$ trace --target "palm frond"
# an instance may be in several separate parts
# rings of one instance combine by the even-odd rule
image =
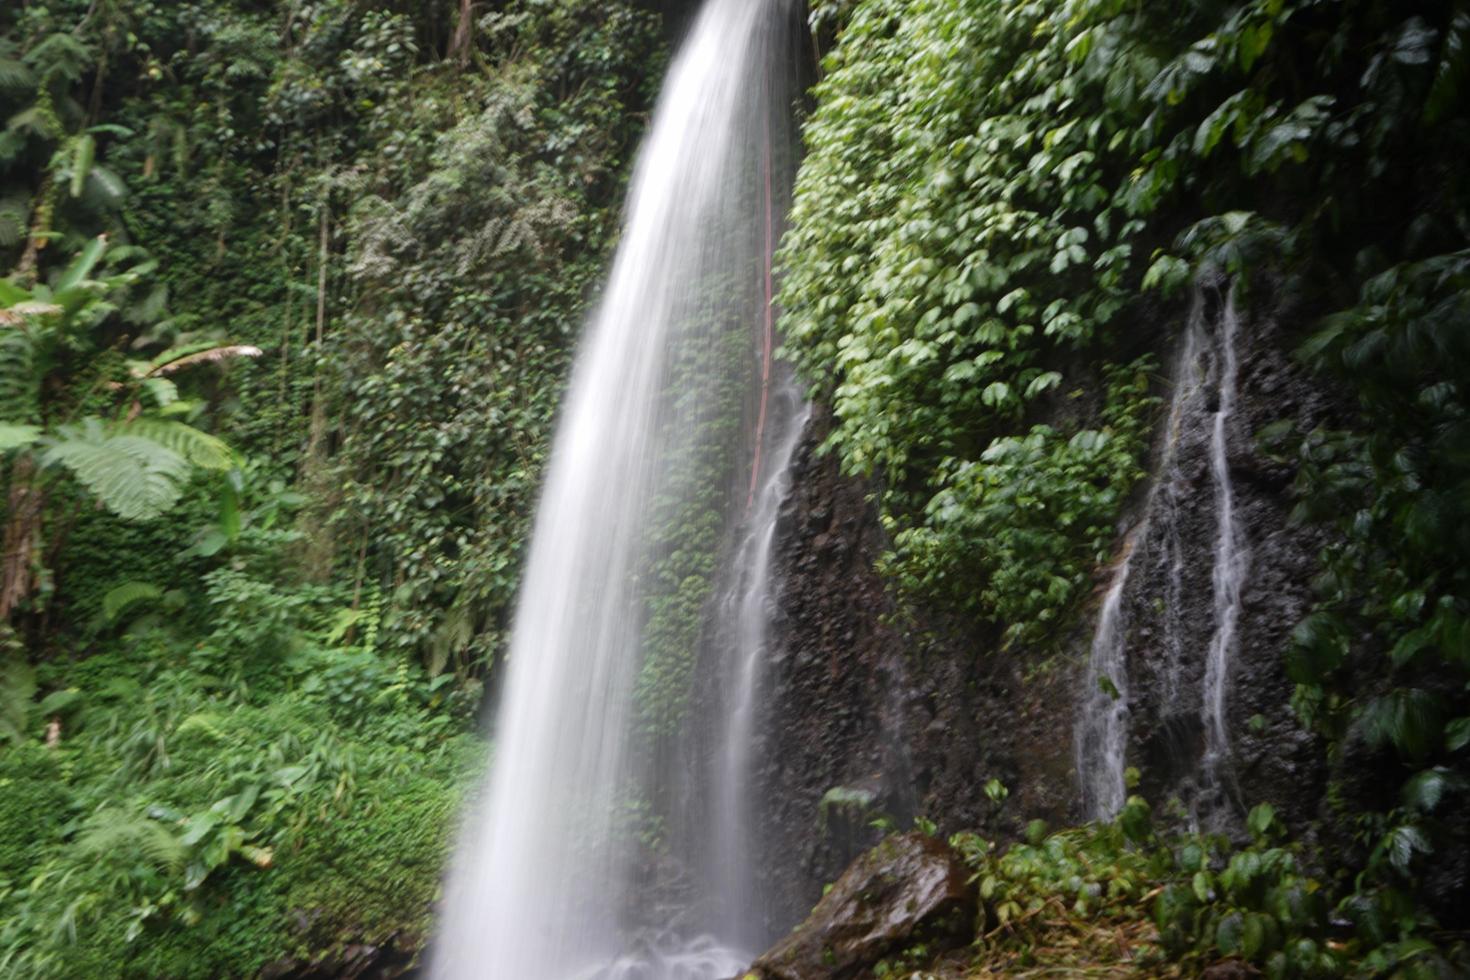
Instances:
[[[25,52],[23,60],[40,78],[47,81],[61,79],[71,82],[79,80],[94,61],[93,51],[74,35],[66,32],[55,32]]]
[[[12,57],[0,56],[0,91],[13,92],[29,90],[34,87],[36,80],[34,72],[22,61]]]

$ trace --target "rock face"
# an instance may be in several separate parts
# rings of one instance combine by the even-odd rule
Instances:
[[[805,922],[757,961],[747,975],[766,980],[843,980],[867,975],[875,963],[916,943],[927,943],[931,952],[967,942],[973,932],[976,898],[966,883],[968,872],[956,853],[940,840],[917,832],[888,838],[850,867],[817,905]]]
[[[774,937],[810,910],[822,887],[879,837],[869,821],[884,816],[900,827],[916,815],[936,820],[943,832],[974,828],[993,839],[1015,838],[1034,817],[1055,825],[1081,821],[1073,736],[1091,632],[1106,577],[1100,568],[1098,597],[1081,608],[1058,649],[1000,651],[996,635],[987,627],[915,609],[901,625],[873,564],[886,545],[868,485],[841,475],[834,459],[816,452],[832,423],[818,411],[800,453],[780,533],[777,573],[781,583],[754,789],[762,835],[760,893],[769,897],[768,928]],[[1308,833],[1320,817],[1329,775],[1321,745],[1294,720],[1283,658],[1289,632],[1309,606],[1322,534],[1291,523],[1293,464],[1270,458],[1256,445],[1255,434],[1278,419],[1293,419],[1301,432],[1342,422],[1341,401],[1291,356],[1311,315],[1281,305],[1278,291],[1260,282],[1241,305],[1239,390],[1228,461],[1251,562],[1227,692],[1231,794],[1219,825],[1237,829],[1249,805],[1268,800],[1295,830]],[[1160,608],[1168,587],[1158,564],[1141,565],[1124,595],[1131,623],[1127,657],[1133,686],[1127,763],[1143,772],[1139,790],[1162,812],[1188,816],[1169,802],[1184,795],[1197,770],[1202,744],[1200,685],[1213,616],[1210,583],[1215,521],[1206,460],[1194,452],[1181,461],[1191,489],[1181,508],[1178,529],[1184,552],[1182,598],[1175,609]],[[1134,352],[1152,351],[1167,366],[1188,311],[1182,305],[1146,310]],[[1185,663],[1167,684],[1170,638],[1163,626],[1166,614],[1184,625],[1175,635]],[[1117,528],[1119,541],[1140,518],[1145,487]],[[995,778],[1010,790],[1003,803],[989,800],[984,787]]]

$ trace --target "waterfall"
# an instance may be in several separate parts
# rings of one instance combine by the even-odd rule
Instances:
[[[1210,431],[1209,459],[1216,514],[1216,536],[1212,574],[1214,626],[1207,653],[1202,703],[1205,746],[1203,765],[1204,787],[1219,792],[1230,750],[1226,710],[1230,661],[1234,652],[1247,559],[1242,533],[1237,524],[1234,489],[1228,463],[1228,442],[1236,403],[1238,382],[1238,356],[1236,347],[1239,323],[1234,289],[1228,289],[1218,328],[1217,404]]]
[[[1191,787],[1197,796],[1196,822],[1203,807],[1219,808],[1230,748],[1226,711],[1231,657],[1234,652],[1247,564],[1244,531],[1239,527],[1228,460],[1229,439],[1237,400],[1239,319],[1233,289],[1226,287],[1221,311],[1211,318],[1206,287],[1197,286],[1173,374],[1172,395],[1156,471],[1136,527],[1130,533],[1102,603],[1091,642],[1075,744],[1079,787],[1085,813],[1092,819],[1111,819],[1125,803],[1130,701],[1137,679],[1130,672],[1152,667],[1160,696],[1171,706],[1197,696],[1204,743]],[[1184,459],[1200,453],[1207,455],[1212,519],[1210,634],[1200,662],[1192,660],[1183,611],[1187,602],[1185,528],[1195,489]],[[1129,587],[1142,561],[1158,586],[1161,656],[1157,664],[1130,663],[1128,639],[1135,620],[1150,614],[1129,604]],[[1198,694],[1186,690],[1186,677],[1199,676]]]
[[[1128,677],[1126,657],[1126,633],[1122,613],[1123,598],[1128,583],[1136,537],[1130,536],[1124,547],[1124,556],[1117,566],[1101,607],[1091,646],[1087,674],[1089,685],[1083,696],[1083,707],[1077,740],[1077,766],[1085,812],[1097,819],[1111,819],[1123,806],[1127,796],[1125,775],[1128,722]]]
[[[738,677],[726,695],[725,756],[695,786],[725,786],[737,798],[746,784],[765,627],[775,518],[803,413],[793,383],[772,357],[770,266],[775,220],[790,183],[795,10],[791,0],[708,0],[671,68],[635,170],[623,234],[603,298],[583,337],[555,439],[515,618],[508,669],[494,728],[494,756],[485,785],[470,810],[450,876],[429,974],[437,980],[551,980],[624,977],[717,980],[739,971],[750,951],[729,948],[738,935],[692,936],[675,927],[667,896],[709,903],[716,897],[680,894],[680,873],[666,872],[668,827],[680,822],[680,753],[702,616],[714,603],[714,581],[734,582]],[[748,860],[749,825],[737,813],[717,832],[732,864]],[[733,555],[734,568],[717,576],[718,565]]]
[[[726,644],[727,656],[722,674],[723,704],[713,787],[713,833],[710,851],[712,891],[716,899],[715,912],[725,924],[726,934],[750,948],[768,938],[754,888],[753,871],[757,855],[750,795],[755,733],[770,619],[772,558],[779,510],[790,488],[789,468],[809,414],[793,374],[786,369],[774,397],[776,418],[767,472],[751,499],[754,507],[734,564],[736,575],[724,598],[723,609],[734,642]]]

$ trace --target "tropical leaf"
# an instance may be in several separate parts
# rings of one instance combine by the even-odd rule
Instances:
[[[249,345],[225,345],[196,350],[188,347],[164,352],[153,359],[151,368],[145,373],[149,375],[166,375],[199,364],[220,362],[238,357],[253,358],[261,356],[263,352],[260,348]]]
[[[0,56],[0,90],[11,92],[23,91],[34,87],[36,79],[34,72],[21,60],[8,56]]]
[[[48,36],[25,53],[22,61],[44,80],[63,79],[70,82],[78,81],[93,62],[93,54],[88,46],[71,33],[57,32]]]
[[[127,186],[120,176],[106,167],[98,165],[92,167],[86,176],[82,197],[87,204],[97,210],[111,210],[121,207],[127,196]]]
[[[154,518],[169,510],[178,500],[191,470],[190,462],[183,454],[153,439],[135,433],[109,434],[98,420],[92,419],[80,427],[74,426],[62,430],[61,439],[43,454],[43,465],[63,465],[110,510],[127,520],[146,520]]]
[[[35,341],[26,331],[0,326],[0,418],[10,423],[20,424],[36,417],[39,382],[35,372]]]
[[[124,611],[137,603],[161,599],[164,593],[161,588],[151,583],[128,581],[110,590],[103,598],[102,604],[104,617],[110,622],[114,622]]]
[[[144,417],[122,426],[118,432],[149,440],[184,458],[194,465],[204,469],[221,471],[233,468],[237,462],[236,454],[223,440],[184,423]]]
[[[0,248],[11,248],[23,241],[27,233],[31,202],[29,195],[12,193],[0,198]]]
[[[75,844],[80,855],[97,861],[142,859],[162,870],[177,871],[182,867],[186,854],[185,847],[166,825],[156,820],[130,814],[120,809],[104,809],[88,820]]]
[[[32,444],[38,440],[42,431],[40,427],[35,425],[0,422],[0,453]]]
[[[96,143],[95,138],[89,134],[84,134],[77,138],[73,158],[70,185],[70,196],[78,199],[82,194],[86,181],[95,161]]]
[[[89,241],[82,252],[62,274],[53,287],[54,293],[59,295],[80,286],[91,274],[107,248],[107,235],[101,235]]]

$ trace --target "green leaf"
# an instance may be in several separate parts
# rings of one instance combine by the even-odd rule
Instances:
[[[1222,955],[1229,957],[1238,955],[1242,952],[1245,935],[1245,918],[1240,912],[1232,912],[1221,919],[1216,929],[1215,938],[1216,947]]]
[[[42,431],[40,426],[0,422],[0,452],[4,452],[30,445],[36,442],[40,437]]]
[[[96,145],[94,137],[88,132],[77,139],[72,164],[72,172],[70,184],[70,194],[72,198],[79,198],[82,194],[86,179],[92,168],[94,162]]]
[[[1249,813],[1247,823],[1250,831],[1257,839],[1266,837],[1275,824],[1276,816],[1274,808],[1268,803],[1262,803],[1253,808]]]
[[[108,246],[107,237],[103,235],[90,240],[81,253],[63,273],[54,287],[54,293],[61,294],[77,287],[87,279],[95,268]]]
[[[103,598],[103,613],[108,622],[114,622],[124,610],[138,603],[157,600],[163,597],[163,589],[153,584],[135,581],[129,581],[110,590]]]
[[[134,435],[109,435],[97,420],[90,420],[81,427],[67,427],[58,434],[60,439],[42,457],[43,465],[63,465],[110,510],[127,520],[148,520],[163,514],[177,502],[191,470],[188,460],[175,451],[152,440]]]
[[[143,417],[120,428],[120,432],[150,440],[184,457],[194,465],[207,470],[226,471],[235,467],[239,461],[232,449],[222,440],[184,423]]]
[[[46,717],[63,713],[80,703],[81,693],[77,688],[68,688],[50,693],[41,701],[36,710],[38,715]]]
[[[1446,726],[1445,737],[1446,749],[1451,752],[1459,752],[1470,744],[1470,717],[1455,719]]]

